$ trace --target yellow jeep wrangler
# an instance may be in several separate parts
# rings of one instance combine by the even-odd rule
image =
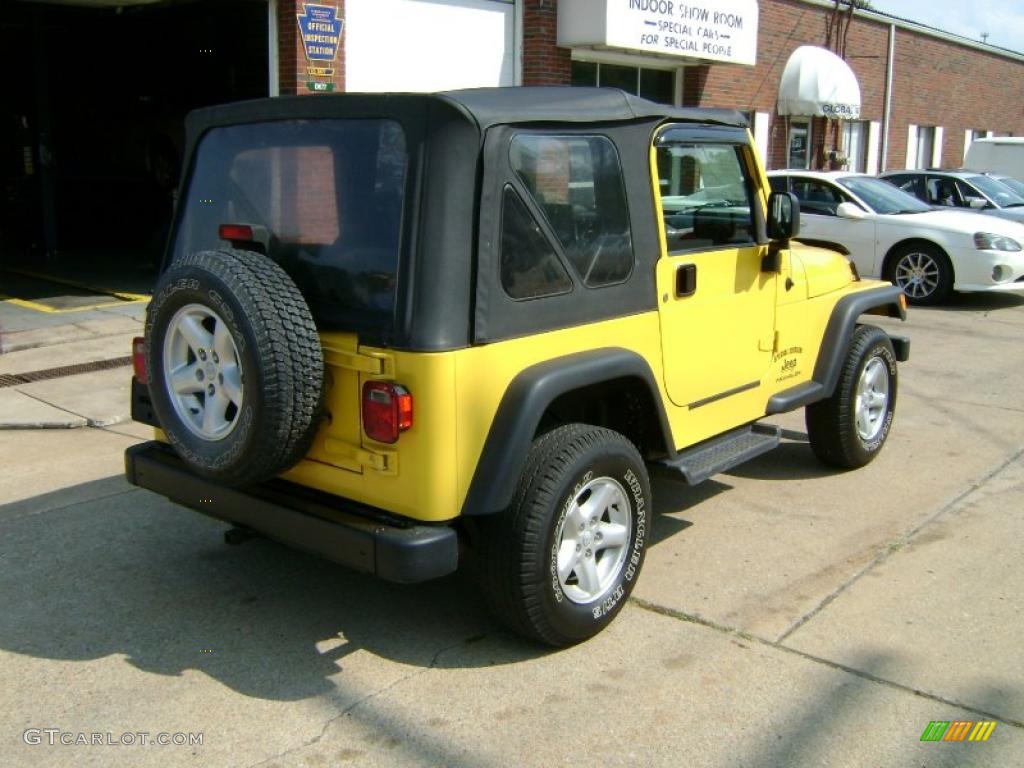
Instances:
[[[440,577],[471,561],[497,617],[519,632],[552,645],[574,644],[599,632],[621,609],[641,570],[651,525],[650,469],[696,483],[778,445],[781,431],[759,419],[803,407],[812,451],[831,466],[857,468],[876,456],[892,428],[898,364],[909,356],[909,342],[859,322],[865,313],[905,317],[903,294],[888,283],[861,280],[839,251],[797,244],[799,205],[792,195],[771,191],[741,115],[730,111],[672,108],[606,89],[509,88],[416,95],[342,95],[269,99],[202,109],[189,116],[186,171],[168,249],[136,354],[132,417],[157,428],[155,440],[127,450],[128,480],[233,525],[229,541],[255,532],[393,581],[412,582]]]

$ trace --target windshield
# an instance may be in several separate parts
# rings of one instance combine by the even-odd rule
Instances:
[[[978,175],[970,177],[967,180],[1000,208],[1024,205],[1024,198],[1004,183],[987,176]]]
[[[386,332],[392,330],[407,157],[404,134],[399,123],[387,120],[293,120],[227,126],[207,131],[196,150],[172,250],[172,259],[198,251],[228,247],[219,237],[220,224],[249,224],[261,231],[267,255],[282,266],[299,287],[320,327],[324,329]]]
[[[931,210],[929,206],[916,198],[887,181],[866,176],[853,176],[838,179],[838,184],[856,195],[862,200],[875,212],[881,214],[914,213],[925,212]]]
[[[1024,182],[1014,178],[1008,177],[998,177],[997,180],[1003,184],[1009,187],[1020,196],[1024,198]]]

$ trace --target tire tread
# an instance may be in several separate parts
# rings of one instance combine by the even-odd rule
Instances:
[[[322,346],[311,312],[297,286],[278,264],[263,254],[230,248],[196,252],[177,258],[160,280],[171,282],[180,270],[195,269],[205,272],[227,287],[242,309],[243,321],[251,330],[254,358],[260,361],[262,384],[260,395],[264,417],[257,426],[252,448],[236,466],[225,469],[216,479],[227,484],[241,485],[271,478],[293,465],[307,452],[317,431],[324,395],[324,366]],[[152,332],[147,328],[147,355],[153,354],[148,345]]]
[[[644,466],[635,446],[620,434],[606,428],[582,424],[568,424],[556,428],[538,437],[529,452],[511,504],[504,512],[482,521],[478,556],[482,564],[479,575],[483,583],[485,598],[492,613],[513,631],[551,646],[561,646],[578,641],[559,632],[546,617],[543,604],[546,574],[537,580],[535,567],[538,560],[546,559],[544,548],[551,510],[558,502],[558,488],[570,466],[583,454],[613,442],[630,452],[638,466]]]

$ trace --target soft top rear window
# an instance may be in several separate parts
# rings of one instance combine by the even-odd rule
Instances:
[[[399,123],[389,119],[271,121],[216,128],[204,135],[196,152],[192,174],[181,202],[182,212],[172,250],[172,259],[196,251],[226,247],[217,234],[221,224],[250,224],[266,232],[266,253],[281,265],[298,285],[322,329],[365,331],[386,338],[393,329],[407,155],[405,136]]]

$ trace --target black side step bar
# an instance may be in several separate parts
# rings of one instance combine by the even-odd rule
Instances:
[[[673,459],[662,460],[654,464],[670,471],[681,473],[688,484],[695,485],[717,474],[728,470],[778,446],[781,436],[781,428],[773,425],[751,424],[736,429],[706,441],[681,452]]]

